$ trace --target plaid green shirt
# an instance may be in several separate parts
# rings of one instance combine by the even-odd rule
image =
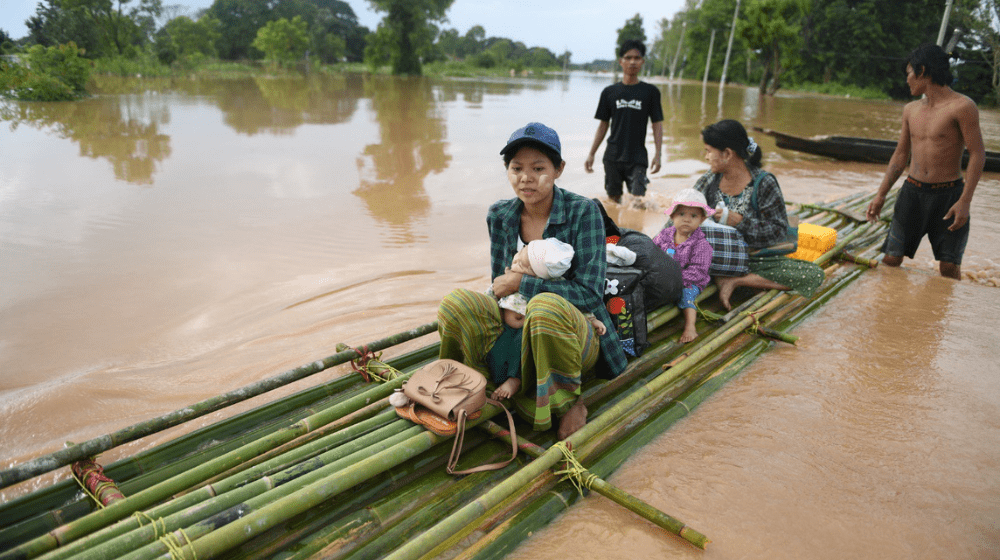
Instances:
[[[594,202],[577,194],[553,186],[553,206],[542,238],[553,237],[573,246],[574,254],[570,268],[561,278],[546,280],[526,275],[521,280],[519,292],[529,299],[538,293],[550,292],[561,296],[585,313],[593,313],[607,327],[607,333],[600,338],[602,355],[613,377],[619,374],[627,367],[626,358],[608,312],[603,303],[607,265],[606,256],[606,237],[602,215]],[[517,249],[523,203],[516,198],[496,202],[490,207],[487,220],[491,243],[491,266],[493,279],[504,274],[506,267],[510,266]]]

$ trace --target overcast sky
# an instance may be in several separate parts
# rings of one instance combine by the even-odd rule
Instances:
[[[449,21],[442,27],[457,29],[462,35],[473,25],[482,25],[488,36],[500,36],[523,42],[527,47],[542,46],[558,55],[568,50],[572,53],[572,60],[577,63],[612,58],[617,31],[629,19],[637,13],[641,14],[650,44],[658,29],[658,22],[663,18],[671,19],[684,6],[684,0],[634,0],[625,4],[606,0],[551,0],[544,2],[521,0],[455,0],[447,14]],[[17,40],[28,33],[23,22],[35,13],[38,0],[0,0],[0,28]],[[348,0],[362,24],[372,30],[376,27],[382,16],[371,11],[367,0]],[[164,6],[179,4],[191,15],[200,9],[210,6],[213,0],[164,0]]]

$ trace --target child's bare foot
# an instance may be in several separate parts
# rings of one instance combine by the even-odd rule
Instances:
[[[586,425],[587,410],[584,404],[579,399],[561,419],[558,431],[558,436],[559,440],[564,440]]]
[[[738,277],[720,277],[722,276],[714,278],[718,289],[719,300],[727,310],[731,310],[730,298],[737,285]]]
[[[500,400],[509,398],[518,392],[521,386],[521,379],[514,377],[508,379],[493,392],[492,397],[495,400]]]
[[[684,330],[679,340],[680,343],[687,343],[692,341],[696,339],[698,335],[697,331],[694,324],[686,325]]]

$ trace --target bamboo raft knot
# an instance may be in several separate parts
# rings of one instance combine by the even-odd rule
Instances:
[[[569,479],[582,497],[584,494],[584,489],[590,490],[594,482],[598,477],[586,469],[579,461],[564,441],[559,441],[552,446],[562,452],[566,465],[566,469],[553,473],[559,475],[563,475],[562,481]]]
[[[95,458],[91,457],[72,463],[71,468],[73,477],[88,496],[101,508],[126,498],[118,487],[114,480],[105,475],[102,466],[96,462]]]
[[[757,311],[746,311],[742,314],[751,319],[752,323],[747,329],[746,332],[749,334],[757,334],[760,330],[761,325],[759,320]]]
[[[370,383],[372,380],[367,369],[368,365],[371,360],[379,360],[381,357],[381,353],[377,355],[366,345],[357,348],[353,348],[354,352],[359,355],[350,361],[353,370],[357,372],[361,375],[365,382]]]
[[[374,382],[385,383],[399,377],[402,373],[391,366],[381,361],[382,352],[376,354],[366,346],[361,347],[353,349],[358,355],[358,357],[350,361],[352,368],[361,375],[362,379],[368,383]]]

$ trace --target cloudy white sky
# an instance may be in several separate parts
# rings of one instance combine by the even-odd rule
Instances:
[[[606,0],[550,0],[546,2],[523,0],[455,0],[447,14],[449,20],[443,27],[456,29],[463,34],[473,25],[483,25],[487,36],[505,37],[522,42],[530,47],[537,46],[546,47],[557,55],[567,50],[571,52],[573,61],[579,63],[612,58],[617,31],[626,21],[638,13],[643,17],[647,37],[651,40],[658,31],[658,22],[663,18],[671,18],[684,6],[684,0],[636,0],[626,3],[613,2]],[[0,28],[16,39],[28,34],[24,22],[35,13],[38,0],[1,0],[0,5]],[[370,4],[365,0],[347,0],[357,15],[361,24],[373,30],[383,16],[370,10]],[[194,14],[198,10],[210,6],[213,0],[164,0],[164,5],[180,4],[182,13]]]

